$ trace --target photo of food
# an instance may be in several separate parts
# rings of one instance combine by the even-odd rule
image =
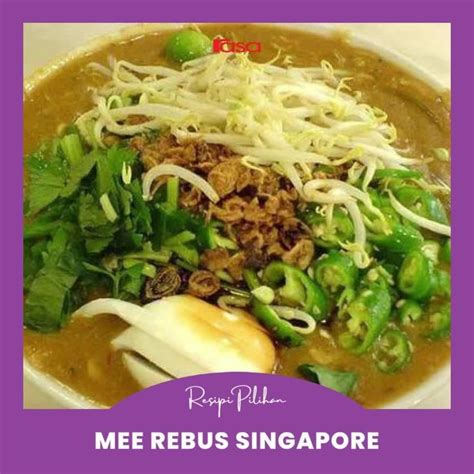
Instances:
[[[372,46],[330,25],[210,24],[146,24],[125,28],[59,59],[25,79],[24,92],[24,377],[66,408],[108,408],[143,388],[186,376],[219,372],[257,372],[303,379],[344,394],[366,408],[413,408],[432,388],[449,385],[451,302],[450,90],[415,64],[404,61],[380,45]]]

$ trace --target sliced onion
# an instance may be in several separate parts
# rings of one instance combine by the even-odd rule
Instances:
[[[297,332],[304,335],[311,334],[316,328],[316,321],[307,313],[299,309],[286,306],[273,305],[269,306],[278,314],[278,316],[288,321],[295,320],[304,322],[307,326],[306,328],[302,327],[296,326],[292,324],[293,329]]]
[[[151,187],[154,180],[160,176],[176,176],[201,190],[211,201],[215,203],[219,201],[219,196],[212,186],[204,179],[193,172],[181,166],[169,164],[162,164],[153,167],[145,174],[142,185],[144,199],[147,200],[151,199]]]
[[[413,212],[398,201],[395,197],[391,191],[389,191],[389,195],[391,203],[393,207],[401,216],[423,228],[442,235],[451,236],[451,227],[447,225],[436,222],[421,216]]]

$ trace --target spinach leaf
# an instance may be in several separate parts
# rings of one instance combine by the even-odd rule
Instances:
[[[357,383],[358,377],[355,373],[344,371],[336,371],[320,365],[314,364],[303,364],[298,367],[298,370],[303,377],[308,380],[346,395],[350,395]]]

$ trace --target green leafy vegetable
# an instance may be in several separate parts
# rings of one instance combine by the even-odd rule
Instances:
[[[47,249],[47,240],[42,240],[34,244],[29,243],[24,246],[23,271],[24,277],[24,288],[28,290],[33,282],[36,275],[40,271],[44,264],[43,256]]]
[[[76,282],[81,272],[80,255],[77,242],[74,238],[74,229],[61,227],[55,233],[52,240],[43,248],[42,257],[45,265],[40,269],[36,268],[37,272],[29,287],[29,291],[25,302],[24,315],[24,322],[27,327],[43,332],[53,331],[62,327],[67,320],[69,313],[70,291]],[[34,262],[39,263],[37,257]],[[31,266],[33,261],[29,260]]]
[[[44,151],[40,150],[29,157],[26,161],[26,167],[29,174],[29,184],[27,194],[27,201],[28,215],[33,215],[53,202],[60,196],[66,181],[67,169],[63,159],[56,155],[49,155]]]
[[[114,272],[105,269],[87,262],[83,263],[84,268],[89,272],[107,276],[113,285],[111,289],[113,298],[118,298],[129,299],[131,296],[135,298],[139,296],[144,282],[145,276],[150,270],[149,266],[144,262],[137,261],[132,266],[127,266],[124,264]]]
[[[344,371],[336,371],[320,365],[314,364],[303,364],[298,367],[298,370],[305,379],[346,395],[350,395],[357,383],[358,377],[355,373]]]
[[[153,250],[152,246],[150,242],[146,242],[143,246],[142,251],[130,253],[124,256],[127,258],[140,259],[147,260],[159,263],[167,263],[171,256],[171,252],[165,249],[158,251]]]
[[[70,165],[74,166],[78,164],[82,159],[84,154],[80,137],[76,133],[72,133],[66,135],[60,140],[59,145]]]
[[[106,215],[100,205],[91,194],[84,194],[80,196],[78,220],[82,233],[86,240],[86,248],[89,253],[98,253],[105,249],[112,240],[118,228],[117,224],[111,222],[107,219]]]
[[[27,198],[28,215],[33,215],[51,204],[60,197],[70,197],[78,188],[82,179],[90,173],[101,153],[96,151],[85,155],[79,136],[75,134],[69,134],[62,138],[40,148],[40,150],[27,157],[25,161],[29,179]]]
[[[120,176],[122,172],[123,165],[133,166],[138,158],[137,153],[131,148],[115,145],[107,150],[107,161],[113,175],[116,176]]]
[[[78,161],[71,165],[66,183],[61,193],[61,196],[68,197],[72,195],[78,188],[82,179],[89,175],[96,163],[97,157],[97,153],[92,152],[86,155],[85,155]]]

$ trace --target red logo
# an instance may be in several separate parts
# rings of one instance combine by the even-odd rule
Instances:
[[[214,38],[213,41],[213,52],[216,53],[222,52],[229,53],[242,53],[247,52],[252,53],[261,52],[261,42],[240,42],[232,41],[228,39],[224,38]]]

